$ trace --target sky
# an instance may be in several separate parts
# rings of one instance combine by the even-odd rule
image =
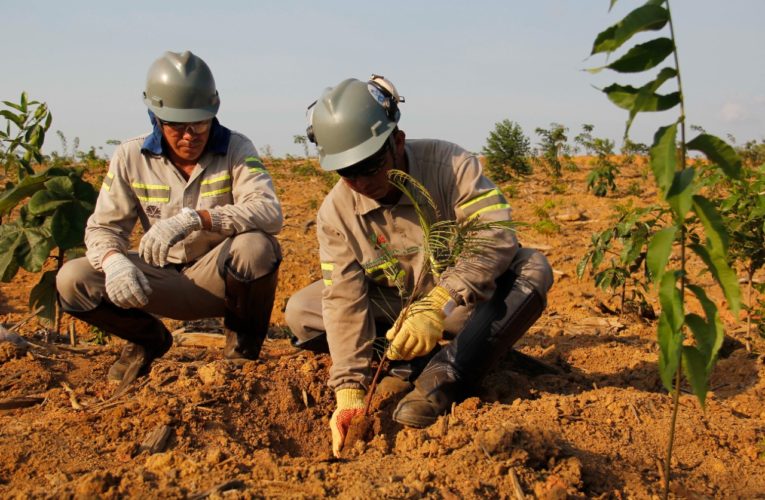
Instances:
[[[573,138],[584,123],[595,125],[594,134],[621,142],[627,115],[597,89],[615,82],[634,85],[648,81],[647,75],[626,77],[606,70],[596,75],[582,70],[603,65],[603,57],[588,58],[596,35],[644,2],[620,0],[609,14],[609,0],[461,0],[420,0],[375,2],[330,0],[230,1],[47,1],[25,2],[0,0],[3,22],[0,38],[4,61],[0,73],[0,100],[18,101],[22,91],[50,106],[54,119],[43,150],[49,152],[63,148],[55,131],[61,130],[71,145],[77,136],[82,151],[96,146],[100,155],[111,155],[109,140],[124,140],[150,130],[142,98],[148,67],[167,50],[190,50],[204,59],[212,69],[221,98],[219,118],[223,124],[248,136],[261,153],[302,155],[303,149],[293,138],[306,132],[305,108],[326,89],[349,77],[367,79],[373,72],[389,78],[405,98],[400,126],[410,138],[440,138],[479,153],[497,122],[508,119],[518,123],[535,146],[539,139],[534,130],[556,122],[567,126]],[[765,29],[765,0],[673,0],[671,4],[689,125],[697,125],[725,139],[731,133],[738,143],[765,138]],[[673,122],[678,111],[639,116],[630,135],[634,141],[649,143],[657,127]]]

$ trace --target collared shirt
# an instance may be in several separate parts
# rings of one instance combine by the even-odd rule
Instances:
[[[318,213],[317,224],[322,275],[324,280],[322,312],[333,362],[328,385],[333,388],[366,386],[369,381],[375,329],[370,307],[371,301],[381,299],[370,296],[371,282],[380,287],[399,288],[408,294],[413,290],[415,281],[423,270],[423,233],[413,202],[405,195],[393,206],[385,206],[352,190],[341,179],[326,197]],[[510,221],[511,210],[500,190],[483,174],[478,158],[453,143],[435,140],[407,140],[406,147],[409,174],[423,185],[436,205],[439,220],[463,221],[478,216],[484,221]],[[437,284],[447,289],[457,303],[470,306],[491,296],[495,289],[495,279],[507,270],[518,248],[514,232],[498,228],[485,231],[481,251],[460,259],[442,272]],[[427,291],[436,284],[431,274],[425,274],[423,291]]]
[[[276,235],[282,227],[283,219],[280,203],[275,193],[270,176],[263,166],[251,141],[241,134],[233,132],[219,124],[216,119],[213,123],[209,143],[187,181],[162,150],[161,133],[156,126],[154,132],[123,142],[115,151],[107,174],[104,179],[94,212],[89,219],[85,234],[88,259],[96,269],[100,269],[103,256],[112,248],[124,254],[129,246],[129,237],[138,220],[146,232],[156,221],[174,216],[185,207],[209,211],[212,222],[212,229],[196,231],[169,249],[168,261],[173,264],[185,264],[196,260],[230,235],[255,229]]]

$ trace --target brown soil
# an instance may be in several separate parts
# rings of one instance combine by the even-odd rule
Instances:
[[[553,192],[550,179],[542,170],[516,186],[512,200],[516,219],[536,224],[546,216],[560,228],[544,235],[531,227],[520,232],[523,244],[545,250],[557,274],[546,313],[518,345],[519,350],[561,369],[561,375],[530,376],[505,359],[492,371],[479,393],[454,407],[452,412],[424,431],[399,427],[389,417],[400,395],[383,395],[376,400],[372,440],[357,442],[342,460],[331,459],[328,421],[335,401],[325,384],[330,357],[294,350],[283,336],[283,307],[290,294],[320,277],[313,221],[317,206],[330,187],[324,177],[294,163],[274,160],[269,164],[286,213],[286,226],[280,237],[284,253],[274,317],[273,339],[267,342],[262,360],[237,367],[223,360],[219,348],[175,347],[154,365],[152,372],[121,397],[111,400],[115,387],[104,379],[122,344],[117,339],[102,347],[86,343],[92,334],[86,324],[73,321],[79,345],[70,348],[63,336],[47,344],[35,320],[19,328],[23,336],[36,344],[24,349],[0,343],[0,401],[26,396],[29,407],[0,410],[0,497],[108,497],[219,498],[223,497],[462,498],[491,497],[518,498],[518,493],[549,499],[596,497],[645,498],[660,494],[672,401],[662,386],[657,373],[656,323],[633,316],[618,317],[602,311],[617,308],[619,300],[576,278],[575,269],[593,233],[609,224],[615,204],[651,202],[656,195],[641,166],[632,167],[619,178],[620,194],[598,199],[585,191],[586,169],[564,172],[565,193]],[[681,498],[763,497],[765,490],[765,340],[746,337],[743,329],[724,314],[729,338],[713,376],[705,412],[692,394],[681,395],[672,467],[673,495]],[[12,326],[27,314],[27,296],[39,276],[22,273],[0,289],[0,313],[6,326]],[[219,333],[219,320],[185,323],[167,321],[170,328]],[[147,439],[154,430],[166,432],[153,449]],[[67,332],[72,319],[65,316],[61,330]]]

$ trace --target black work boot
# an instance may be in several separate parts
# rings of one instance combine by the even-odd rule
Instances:
[[[224,321],[226,340],[224,351],[224,356],[229,359],[236,360],[257,360],[267,334],[276,291],[278,271],[278,263],[276,268],[269,274],[253,280],[246,280],[239,278],[233,270],[226,266],[225,287],[225,316]]]
[[[498,278],[497,290],[491,299],[478,305],[468,321],[456,338],[433,357],[415,382],[415,389],[402,399],[393,413],[393,417],[397,422],[409,426],[422,428],[433,424],[439,416],[449,411],[452,404],[464,398],[468,390],[478,385],[500,356],[516,342],[540,316],[545,306],[545,300],[527,280],[517,279],[511,271]]]
[[[93,310],[83,312],[67,311],[71,315],[127,341],[118,360],[109,368],[108,376],[109,380],[123,381],[126,372],[132,367],[131,374],[133,378],[148,374],[152,362],[166,353],[172,345],[172,336],[162,322],[147,312],[137,309],[124,309],[107,302],[103,302]]]

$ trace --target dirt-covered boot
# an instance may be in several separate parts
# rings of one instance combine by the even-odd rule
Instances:
[[[108,333],[128,341],[118,360],[109,368],[108,379],[116,381],[124,381],[126,372],[130,371],[132,378],[148,374],[152,362],[166,353],[172,345],[172,336],[162,322],[147,312],[137,309],[124,309],[107,302],[103,302],[93,310],[80,312],[68,310],[68,314],[95,326]]]
[[[402,399],[393,413],[393,418],[399,423],[414,427],[426,427],[434,423],[439,416],[447,412],[453,403],[462,399],[470,389],[477,385],[504,352],[511,348],[539,317],[545,306],[545,300],[532,285],[522,278],[517,278],[511,271],[498,279],[498,288],[491,299],[478,305],[463,329],[454,340],[434,356],[416,380],[414,390]]]
[[[267,275],[251,280],[241,279],[233,270],[226,266],[225,286],[225,304],[226,308],[224,321],[226,340],[224,351],[224,356],[229,359],[241,361],[258,359],[262,345],[267,335],[277,286],[278,264],[277,268]]]

